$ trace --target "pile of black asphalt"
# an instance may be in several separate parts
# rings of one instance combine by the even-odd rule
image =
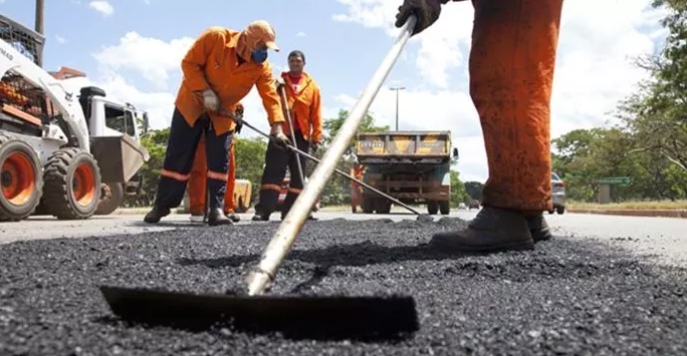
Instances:
[[[245,277],[249,267],[256,263],[279,223],[275,222],[227,227],[187,227],[172,231],[120,236],[16,242],[0,246],[0,355],[451,355],[687,355],[687,273],[682,269],[660,266],[590,239],[556,236],[555,240],[539,243],[534,251],[505,253],[482,256],[452,256],[431,251],[426,244],[434,232],[466,226],[463,220],[445,218],[432,223],[426,220],[308,221],[280,273],[270,294],[291,293],[299,285],[303,294],[356,296],[401,294],[414,296],[421,329],[409,338],[394,341],[295,339],[278,334],[253,334],[230,328],[216,328],[195,332],[160,326],[146,327],[121,321],[112,314],[98,289],[97,284],[159,288],[200,293],[223,293],[245,287]]]

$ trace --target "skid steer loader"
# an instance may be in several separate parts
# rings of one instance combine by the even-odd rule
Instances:
[[[44,36],[0,14],[0,149],[0,221],[17,221],[27,218],[37,210],[61,219],[87,219],[95,214],[100,202],[102,183],[128,183],[149,158],[149,154],[129,133],[128,127],[135,126],[132,107],[117,114],[108,114],[108,105],[104,91],[95,87],[82,88],[78,96],[60,80],[37,65],[37,58],[43,53]],[[127,134],[115,134],[106,126],[121,125]],[[107,123],[120,120],[120,124]]]

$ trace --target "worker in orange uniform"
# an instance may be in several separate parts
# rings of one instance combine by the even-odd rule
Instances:
[[[483,208],[464,230],[438,233],[432,237],[431,244],[444,251],[465,252],[491,252],[507,250],[529,250],[535,248],[533,243],[553,237],[542,213],[552,208],[550,136],[550,102],[563,0],[471,0],[475,10],[469,66],[470,93],[480,119],[489,167],[489,177],[483,189]],[[419,20],[412,35],[420,33],[439,19],[442,4],[446,4],[449,0],[405,0],[398,10],[396,27],[402,27],[410,14],[416,14]]]
[[[357,207],[362,204],[362,188],[360,184],[354,181],[351,181],[351,206],[353,214],[357,211]],[[364,166],[360,164],[355,164],[351,169],[351,176],[362,182],[364,173]]]
[[[188,185],[191,221],[198,222],[202,222],[206,217],[207,209],[206,205],[207,189],[206,179],[207,173],[207,164],[205,144],[204,136],[202,136],[198,146],[191,171]],[[229,151],[229,163],[226,192],[224,196],[224,213],[228,218],[234,222],[240,221],[239,216],[235,214],[234,197],[236,175],[235,174],[235,150],[236,140],[232,139]],[[235,114],[240,120],[243,116],[244,108],[242,104],[238,102]],[[238,122],[234,134],[240,134],[242,124]]]
[[[286,106],[291,118],[296,141],[294,146],[305,152],[317,151],[322,141],[322,127],[321,96],[319,87],[312,77],[303,70],[306,62],[304,53],[296,50],[291,52],[288,57],[289,72],[281,72],[282,86],[286,92],[287,102]],[[281,215],[283,220],[303,188],[303,183],[300,175],[298,159],[304,174],[307,161],[304,157],[293,152],[282,149],[270,142],[265,157],[265,166],[261,180],[259,203],[255,206],[256,213],[252,220],[257,221],[266,221],[277,207],[278,199],[287,168],[290,173],[290,179],[288,191],[283,204]],[[284,123],[282,130],[287,131],[290,138],[291,134],[288,123]],[[309,220],[317,219],[310,215]]]
[[[271,126],[270,133],[278,144],[286,147],[289,141],[281,129],[284,119],[279,96],[277,92],[271,66],[267,60],[268,49],[278,50],[275,40],[275,32],[267,21],[254,21],[241,32],[219,27],[212,27],[204,31],[191,47],[182,60],[183,79],[175,102],[168,144],[153,209],[143,218],[146,223],[157,223],[182,201],[198,144],[203,133],[207,153],[208,225],[227,225],[233,222],[223,214],[222,210],[227,181],[229,150],[236,124],[232,117],[237,105],[255,85],[261,98]]]

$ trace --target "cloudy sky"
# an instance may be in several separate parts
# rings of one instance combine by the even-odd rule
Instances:
[[[104,88],[109,96],[128,101],[149,112],[154,128],[168,127],[180,76],[180,60],[196,36],[209,26],[222,26],[239,30],[255,19],[266,19],[275,27],[282,52],[269,54],[276,73],[285,67],[287,53],[295,48],[305,52],[308,70],[321,85],[326,117],[334,117],[339,109],[350,109],[388,50],[397,31],[393,28],[394,16],[400,0],[265,0],[242,1],[198,0],[193,1],[133,0],[93,1],[61,0],[46,1],[45,28],[47,40],[44,63],[49,71],[65,65],[86,72],[90,81]],[[618,100],[634,91],[636,83],[647,74],[631,65],[631,58],[659,49],[665,35],[658,22],[663,13],[650,8],[650,0],[567,0],[564,5],[553,97],[552,133],[553,138],[574,129],[602,126],[612,122],[612,112]],[[379,124],[395,126],[395,94],[387,88],[398,84],[407,88],[400,95],[400,129],[449,129],[462,155],[458,168],[463,179],[484,181],[487,175],[486,158],[479,124],[467,90],[467,58],[473,11],[470,1],[445,5],[440,22],[411,40],[370,109]],[[34,21],[34,2],[26,0],[0,0],[0,13],[32,28]],[[266,128],[266,118],[257,95],[254,91],[245,99],[246,119]],[[241,135],[255,135],[246,129]]]

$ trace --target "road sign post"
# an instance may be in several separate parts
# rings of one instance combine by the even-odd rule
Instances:
[[[598,199],[599,204],[606,204],[610,203],[612,199],[611,197],[612,185],[622,186],[626,186],[630,184],[630,177],[605,177],[607,178],[596,179],[595,183],[599,184]]]

